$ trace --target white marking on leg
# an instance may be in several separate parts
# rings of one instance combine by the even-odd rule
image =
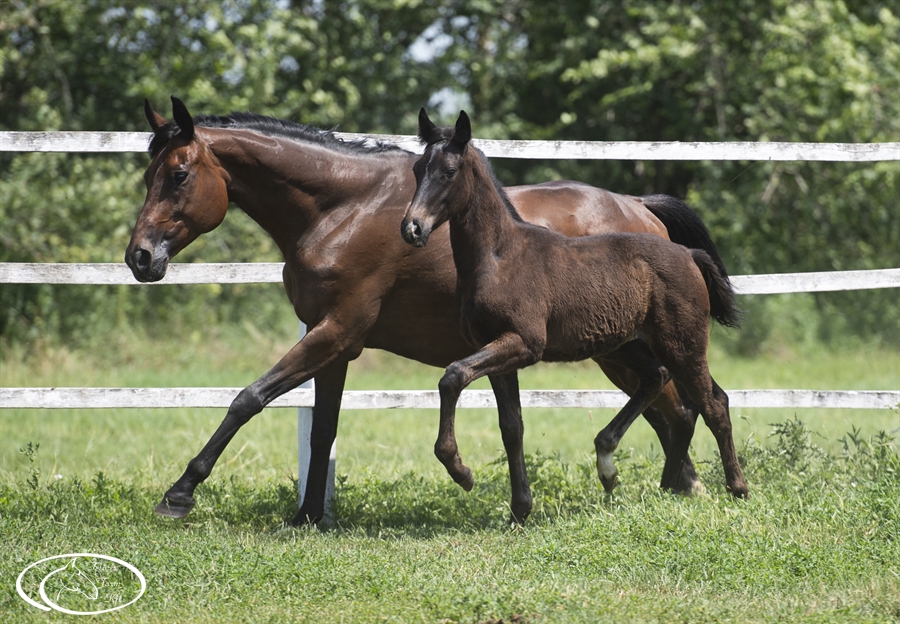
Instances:
[[[613,461],[613,453],[601,453],[597,452],[597,469],[599,478],[604,479],[611,479],[617,475],[617,470]]]

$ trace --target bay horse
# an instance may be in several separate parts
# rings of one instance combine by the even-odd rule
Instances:
[[[347,366],[365,348],[378,348],[434,366],[444,367],[474,352],[459,332],[452,310],[456,278],[448,236],[436,234],[427,250],[415,253],[396,236],[396,225],[409,205],[416,183],[410,168],[419,156],[392,145],[339,140],[332,132],[251,113],[192,117],[181,100],[172,97],[173,121],[166,120],[145,101],[144,111],[153,133],[149,146],[151,161],[144,175],[147,193],[124,258],[137,280],[150,283],[164,278],[169,261],[190,242],[221,224],[232,201],[274,238],[284,258],[283,283],[297,316],[308,326],[308,333],[274,367],[237,395],[215,433],[155,508],[158,514],[184,518],[194,505],[193,490],[209,476],[214,465],[237,430],[275,398],[315,377],[310,469],[303,502],[293,522],[316,522],[323,516],[329,454],[336,432]],[[703,222],[686,204],[665,195],[638,197],[620,195],[581,183],[561,181],[506,189],[521,214],[529,221],[574,236],[607,231],[646,232],[718,255]],[[522,522],[532,506],[524,464],[517,376],[513,373],[491,377],[510,468],[514,519]],[[645,414],[668,455],[671,425],[694,409],[670,383]],[[628,393],[637,387],[637,377],[628,369],[609,362],[597,362],[614,383]],[[679,476],[660,483],[664,487],[686,492],[701,486],[688,457]]]
[[[727,395],[710,376],[707,360],[710,315],[728,327],[738,325],[734,291],[705,250],[692,250],[649,234],[610,233],[574,238],[525,222],[512,204],[483,154],[470,143],[472,135],[469,117],[462,110],[455,127],[437,128],[422,109],[419,116],[419,136],[427,148],[413,168],[418,187],[400,225],[402,238],[413,247],[425,247],[432,232],[447,221],[457,277],[456,312],[461,332],[476,352],[449,365],[440,381],[440,427],[434,452],[457,483],[471,483],[472,471],[461,461],[455,437],[455,408],[461,391],[473,381],[486,375],[507,375],[539,361],[577,361],[596,357],[626,366],[639,376],[639,385],[624,407],[594,439],[598,476],[608,491],[618,475],[611,456],[628,427],[673,378],[691,397],[717,440],[728,489],[735,497],[746,497],[748,492],[733,444]],[[664,479],[679,474],[693,434],[694,418],[686,417],[675,426],[665,462]]]

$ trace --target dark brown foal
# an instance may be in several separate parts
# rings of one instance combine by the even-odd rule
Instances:
[[[639,378],[638,387],[625,406],[595,439],[598,474],[607,491],[615,485],[617,473],[611,457],[625,431],[673,378],[686,390],[716,437],[723,463],[727,489],[738,498],[749,494],[733,445],[727,396],[711,378],[706,360],[710,314],[727,326],[738,323],[733,291],[708,254],[644,234],[610,234],[573,239],[523,221],[493,174],[485,156],[470,145],[471,127],[467,115],[462,111],[455,128],[437,128],[421,110],[418,135],[428,146],[413,168],[418,186],[400,228],[405,242],[422,248],[435,228],[447,220],[457,275],[457,312],[462,334],[478,351],[449,365],[439,384],[441,403],[439,435],[434,451],[455,481],[468,490],[473,484],[472,474],[459,455],[454,433],[455,408],[460,392],[476,378],[507,374],[540,361],[574,361],[597,357],[630,368]],[[680,472],[693,433],[694,418],[686,413],[673,429],[662,482]]]

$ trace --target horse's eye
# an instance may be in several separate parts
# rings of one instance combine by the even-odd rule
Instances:
[[[181,185],[187,178],[189,174],[185,171],[180,170],[174,172],[172,176],[173,181],[176,186]]]
[[[453,179],[457,172],[457,169],[453,168],[449,168],[445,173],[446,178],[449,179]]]

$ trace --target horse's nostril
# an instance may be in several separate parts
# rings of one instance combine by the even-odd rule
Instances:
[[[137,249],[134,256],[136,266],[139,270],[144,271],[148,270],[150,267],[152,259],[152,255],[147,249]]]

